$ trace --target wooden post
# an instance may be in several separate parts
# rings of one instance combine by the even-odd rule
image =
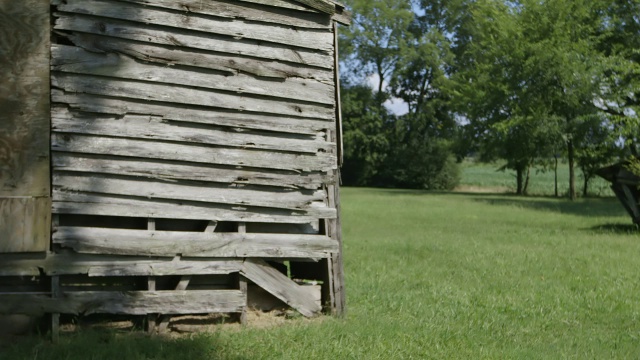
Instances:
[[[146,329],[148,333],[154,333],[158,330],[156,326],[158,318],[158,314],[147,314]],[[156,291],[156,280],[154,276],[149,276],[147,279],[147,291]],[[156,231],[156,222],[154,218],[149,218],[147,224],[147,231]]]
[[[59,323],[60,313],[51,313],[51,340],[53,343],[57,343],[59,339]],[[54,299],[60,297],[60,287],[59,276],[51,276],[51,295]]]

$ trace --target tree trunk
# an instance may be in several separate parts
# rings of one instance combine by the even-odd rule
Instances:
[[[558,155],[554,154],[554,161],[555,159],[554,168],[554,193],[556,198],[559,197],[558,184]]]
[[[574,145],[571,139],[567,141],[568,158],[569,168],[569,196],[570,200],[576,200],[575,178],[574,157]]]
[[[586,173],[583,170],[583,175],[584,179],[583,184],[583,189],[582,193],[583,197],[586,197],[588,194],[588,186],[590,178],[591,177],[588,177]]]
[[[525,195],[527,194],[530,177],[530,168],[531,167],[527,166],[526,171],[526,176],[524,182],[522,194]]]
[[[516,194],[518,195],[522,195],[523,187],[523,170],[519,168],[517,169],[516,170],[516,177],[517,185]]]

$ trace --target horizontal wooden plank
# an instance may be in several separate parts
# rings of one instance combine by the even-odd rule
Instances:
[[[244,184],[274,186],[285,188],[319,189],[323,184],[332,184],[336,181],[333,173],[300,173],[277,171],[257,171],[246,169],[238,169],[230,167],[218,167],[201,164],[195,165],[182,163],[148,159],[140,160],[125,158],[110,157],[104,158],[87,155],[62,153],[54,152],[52,156],[52,163],[54,171],[67,171],[136,176],[162,180],[188,180],[235,184]]]
[[[157,117],[171,121],[181,121],[211,125],[230,127],[238,131],[246,129],[260,130],[314,136],[325,140],[327,130],[335,126],[333,122],[321,120],[288,117],[282,116],[250,113],[231,110],[227,111],[223,110],[212,111],[201,107],[190,107],[185,105],[161,103],[130,99],[125,100],[95,95],[81,94],[68,94],[56,89],[52,89],[52,98],[54,102],[68,105],[72,109],[88,112],[110,114],[122,116],[129,114],[144,114]]]
[[[316,211],[325,206],[324,202],[326,195],[323,190],[297,190],[269,187],[241,186],[210,183],[202,184],[190,182],[176,182],[156,181],[145,179],[137,179],[91,174],[73,174],[55,173],[52,180],[53,186],[62,191],[75,192],[87,192],[105,194],[126,195],[144,197],[148,199],[166,199],[183,200],[213,203],[267,207],[297,210],[306,210],[312,208]]]
[[[209,34],[224,35],[236,39],[248,39],[282,44],[288,47],[305,48],[331,53],[333,46],[333,38],[331,29],[309,29],[297,28],[270,23],[247,22],[240,20],[208,16],[195,13],[187,13],[146,6],[141,6],[131,3],[116,2],[107,0],[68,0],[56,8],[65,14],[58,13],[60,18],[56,20],[55,28],[60,29],[90,32],[95,29],[104,34],[112,33],[108,30],[114,19],[124,20],[141,23],[145,27],[152,25],[161,25],[174,35],[174,44],[189,47],[199,47],[194,44],[202,45],[198,42],[189,41],[183,36],[188,34],[181,29],[192,30]],[[85,19],[92,21],[92,25],[85,24],[81,26],[76,20]],[[124,23],[115,23],[119,31],[122,31]],[[100,18],[85,18],[85,15],[92,15]]]
[[[316,12],[316,10],[308,7],[303,6],[295,0],[240,0],[240,2],[245,3],[251,3],[265,5],[275,7],[290,9],[301,11]]]
[[[188,314],[228,312],[242,312],[246,305],[246,297],[240,290],[214,290],[178,291],[131,291],[117,292],[101,291],[67,292],[56,298],[39,295],[5,294],[0,294],[0,313],[7,314],[18,314],[41,315],[47,313],[55,313],[85,315],[98,313],[115,314],[145,315],[150,313],[171,314]]]
[[[213,127],[198,124],[164,120],[156,116],[142,115],[103,115],[71,111],[66,107],[52,107],[52,130],[58,133],[71,133],[117,137],[183,142],[189,144],[205,144],[229,147],[236,147],[245,149],[272,150],[315,154],[319,152],[335,152],[336,145],[325,140],[312,138],[304,139],[284,133],[279,136],[252,133],[226,128]]]
[[[53,189],[53,213],[62,214],[74,214],[133,217],[162,218],[222,221],[274,223],[308,223],[323,218],[335,218],[337,213],[335,209],[331,208],[310,209],[303,211],[231,205],[156,199],[152,200],[134,197],[112,196],[77,193],[70,193]]]
[[[172,257],[158,258],[123,256],[108,256],[77,254],[60,254],[50,253],[40,258],[18,258],[14,256],[0,256],[0,276],[40,276],[40,268],[47,276],[87,274],[91,276],[158,276],[181,275],[210,275],[227,274],[239,271],[242,265],[242,260],[214,258],[180,258],[176,260]]]
[[[235,19],[244,19],[250,21],[274,23],[299,28],[307,28],[326,29],[331,26],[328,16],[322,14],[305,11],[307,9],[300,6],[280,7],[256,5],[250,2],[231,0],[204,1],[200,0],[183,0],[179,2],[172,0],[122,0],[129,2],[151,6],[183,11],[189,13],[195,13]]]
[[[170,67],[146,63],[118,53],[100,53],[90,52],[78,47],[61,45],[53,45],[52,50],[52,70],[71,73],[94,75],[136,80],[192,86],[233,92],[239,94],[248,94],[297,100],[325,104],[331,106],[335,105],[335,90],[333,85],[320,82],[312,79],[294,78],[289,78],[282,80],[271,80],[238,73],[232,76],[220,72],[191,67]]]
[[[154,44],[119,38],[79,33],[58,33],[62,36],[68,37],[71,42],[90,51],[116,52],[125,54],[145,61],[169,65],[170,66],[175,64],[217,70],[233,74],[240,72],[268,78],[282,79],[290,77],[298,77],[317,80],[322,82],[333,83],[333,61],[330,68],[324,69],[305,65],[299,61],[295,64],[294,57],[298,59],[300,52],[289,55],[290,49],[277,50],[286,54],[288,60],[271,60],[264,55],[262,59],[256,55],[249,57],[238,56],[228,51],[208,52],[176,46],[168,41]],[[267,48],[268,53],[272,53],[274,48]],[[242,46],[245,52],[252,49]],[[211,44],[226,45],[216,41]],[[250,56],[251,54],[244,53],[240,55]]]
[[[178,255],[194,257],[227,257],[296,258],[325,258],[338,250],[338,242],[322,235],[294,234],[215,233],[195,232],[158,231],[118,229],[71,227],[61,227],[53,235],[53,242],[64,247],[69,247],[80,253],[144,256],[171,256]]]
[[[258,259],[247,259],[244,263],[241,273],[248,279],[254,283],[300,312],[303,315],[309,317],[316,315],[321,311],[321,306],[315,301],[315,297],[311,293],[294,282],[285,275],[267,264],[265,261]]]
[[[120,42],[128,45],[132,41],[136,41],[140,47],[145,43],[149,46],[154,45],[164,46],[185,52],[208,53],[207,57],[186,56],[186,60],[195,58],[201,62],[208,60],[206,68],[232,72],[243,71],[265,76],[278,77],[278,72],[297,66],[307,68],[313,67],[313,71],[321,72],[331,70],[334,65],[330,62],[332,53],[320,52],[309,49],[292,48],[279,44],[265,44],[255,40],[247,39],[236,39],[204,33],[160,27],[151,27],[128,22],[111,20],[106,25],[94,19],[63,16],[56,23],[56,29],[70,31],[79,35],[71,37],[77,39],[79,44],[87,44],[87,39],[93,39],[102,38],[109,43],[92,44],[105,50],[114,47],[115,43]],[[185,58],[185,54],[176,53],[178,59]],[[128,46],[122,52],[134,53]],[[270,64],[277,61],[283,65]],[[151,57],[151,59],[163,59],[160,57]]]
[[[161,102],[211,107],[212,110],[218,108],[270,114],[329,120],[335,118],[335,110],[333,106],[287,101],[275,98],[257,97],[188,87],[139,81],[62,73],[52,73],[51,82],[52,86],[71,93],[81,93]]]
[[[329,172],[337,167],[335,155],[327,153],[319,153],[315,155],[283,153],[258,150],[232,149],[207,146],[186,145],[163,142],[69,134],[54,134],[52,136],[52,150],[57,151],[94,154],[114,155],[131,157],[185,161],[190,162],[260,168],[267,168],[281,170],[309,172]]]

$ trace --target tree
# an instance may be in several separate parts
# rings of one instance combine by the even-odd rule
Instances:
[[[517,172],[517,193],[523,193],[526,188],[526,172],[536,158],[552,157],[548,151],[552,146],[539,146],[545,139],[549,127],[562,130],[570,172],[570,197],[575,199],[575,176],[574,171],[576,131],[577,118],[594,112],[594,101],[600,89],[599,72],[602,58],[596,48],[599,25],[597,13],[587,0],[564,0],[548,1],[526,0],[515,1],[479,0],[474,4],[471,31],[471,40],[467,46],[464,55],[466,64],[476,64],[461,72],[458,78],[462,106],[478,131],[477,138],[484,142],[485,153],[505,156],[507,167]],[[556,139],[548,139],[548,143],[554,143]],[[558,124],[557,119],[563,119],[563,124]]]
[[[384,88],[395,68],[396,64],[401,57],[401,50],[407,34],[407,30],[414,17],[409,0],[351,0],[347,2],[353,12],[352,25],[341,36],[340,48],[342,49],[342,60],[348,72],[357,77],[367,77],[374,74],[378,76],[377,92],[381,105],[386,99],[383,95]]]
[[[341,95],[343,122],[344,162],[341,175],[344,185],[363,186],[371,185],[373,179],[386,156],[389,146],[384,129],[384,123],[390,121],[391,116],[386,109],[379,104],[371,88],[365,85],[350,85],[345,80],[341,89]]]

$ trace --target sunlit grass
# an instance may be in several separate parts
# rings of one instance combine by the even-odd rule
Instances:
[[[510,170],[504,171],[497,171],[504,163],[481,163],[470,161],[465,161],[462,165],[462,174],[461,185],[464,187],[476,187],[493,189],[499,192],[515,192],[516,186],[516,173]],[[541,168],[532,168],[530,172],[530,180],[528,190],[528,194],[533,195],[554,195],[554,172],[550,170],[545,170]],[[598,177],[590,180],[588,191],[588,196],[613,196],[609,183]],[[569,169],[567,163],[560,163],[558,167],[558,188],[560,197],[568,194],[569,184]],[[582,196],[583,182],[583,177],[579,169],[575,168],[576,180],[576,191]]]
[[[150,338],[145,336],[90,333],[63,336],[58,346],[39,339],[21,341],[12,347],[0,350],[0,359],[400,359],[476,359],[535,358],[627,359],[640,357],[640,277],[638,273],[640,238],[619,204],[613,198],[588,198],[572,203],[564,200],[543,198],[524,198],[505,195],[477,195],[343,188],[344,249],[348,308],[347,319],[328,319],[312,322],[293,320],[286,326],[266,329],[220,330],[216,333],[176,339]]]

